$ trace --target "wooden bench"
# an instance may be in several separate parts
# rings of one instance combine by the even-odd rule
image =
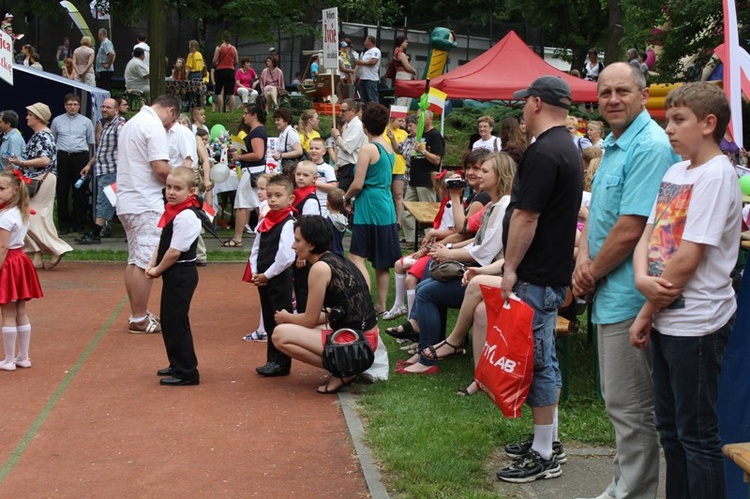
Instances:
[[[435,218],[440,208],[440,203],[436,202],[426,202],[404,201],[403,206],[416,220],[414,237],[415,244],[414,251],[416,252],[419,248],[419,237],[418,237],[420,228],[432,227]]]

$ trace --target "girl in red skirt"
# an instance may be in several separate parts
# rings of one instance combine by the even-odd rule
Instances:
[[[30,368],[29,350],[31,327],[26,311],[26,301],[43,296],[40,284],[32,262],[23,251],[24,241],[28,228],[29,210],[29,198],[26,185],[29,181],[18,170],[0,172],[0,309],[2,313],[2,332],[5,357],[0,364],[0,370],[12,371],[19,367]],[[14,353],[17,339],[19,344],[18,356]]]

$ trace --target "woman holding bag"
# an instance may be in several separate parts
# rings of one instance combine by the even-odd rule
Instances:
[[[303,159],[304,152],[299,135],[292,125],[292,112],[286,108],[280,108],[274,114],[274,121],[279,133],[273,158],[281,163],[281,171],[290,177],[294,184],[294,170],[298,162]]]
[[[48,124],[51,118],[51,111],[46,104],[38,102],[27,107],[27,123],[34,133],[26,145],[25,160],[15,156],[7,160],[16,168],[20,168],[24,176],[36,181],[42,180],[28,206],[37,214],[29,218],[29,227],[25,241],[24,251],[30,254],[35,268],[51,270],[58,265],[65,253],[72,251],[71,247],[59,237],[54,224],[53,215],[57,179],[56,172],[56,145]],[[43,253],[51,256],[51,262],[45,267],[42,257]]]
[[[369,290],[361,273],[352,262],[331,252],[332,233],[326,219],[320,216],[301,216],[295,224],[293,248],[299,259],[304,259],[311,264],[308,282],[309,289],[306,310],[303,314],[295,314],[285,311],[276,312],[275,317],[277,325],[272,336],[275,346],[288,356],[317,367],[323,367],[323,352],[327,334],[345,327],[362,331],[374,352],[378,341],[378,330],[376,316]],[[355,376],[340,378],[329,377],[317,390],[320,394],[333,394],[354,382]],[[323,308],[329,312],[328,317],[322,312]]]

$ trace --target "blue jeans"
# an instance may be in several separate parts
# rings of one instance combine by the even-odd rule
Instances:
[[[656,424],[664,451],[667,468],[666,477],[666,490],[668,498],[723,498],[725,494],[725,473],[716,407],[719,379],[724,351],[733,327],[734,318],[714,333],[698,337],[681,337],[665,335],[654,329],[651,334],[650,354],[652,358]]]
[[[379,103],[378,81],[372,80],[366,80],[360,79],[360,88],[363,95],[361,100],[366,103],[369,102]]]
[[[115,208],[103,192],[103,189],[116,181],[116,172],[96,176],[95,178],[97,193],[96,206],[95,215],[108,221],[112,220],[115,214]]]
[[[555,337],[557,318],[557,309],[563,304],[567,290],[567,286],[542,286],[520,281],[513,290],[516,295],[534,309],[533,327],[534,343],[534,368],[532,384],[527,399],[527,404],[531,407],[544,407],[557,404],[558,400],[558,390],[562,385],[561,375],[555,349]]]
[[[430,278],[428,269],[417,287],[414,305],[411,316],[417,320],[419,327],[419,352],[445,338],[446,317],[448,308],[460,308],[467,288],[461,285],[461,278],[448,282],[441,282]],[[420,355],[420,362],[424,365],[433,365],[437,362]]]

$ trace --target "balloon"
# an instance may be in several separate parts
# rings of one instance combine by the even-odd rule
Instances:
[[[646,52],[647,56],[646,60],[644,61],[648,67],[649,69],[653,69],[655,65],[656,59],[656,55],[654,51],[650,49],[649,48]]]
[[[213,182],[217,184],[226,181],[229,177],[230,171],[226,163],[217,163],[211,168],[210,173],[210,177]]]
[[[750,196],[750,175],[745,175],[741,177],[740,176],[739,181],[741,189],[743,195]]]
[[[216,124],[211,128],[210,132],[210,136],[212,141],[216,141],[220,135],[227,132],[226,128],[221,124]]]

